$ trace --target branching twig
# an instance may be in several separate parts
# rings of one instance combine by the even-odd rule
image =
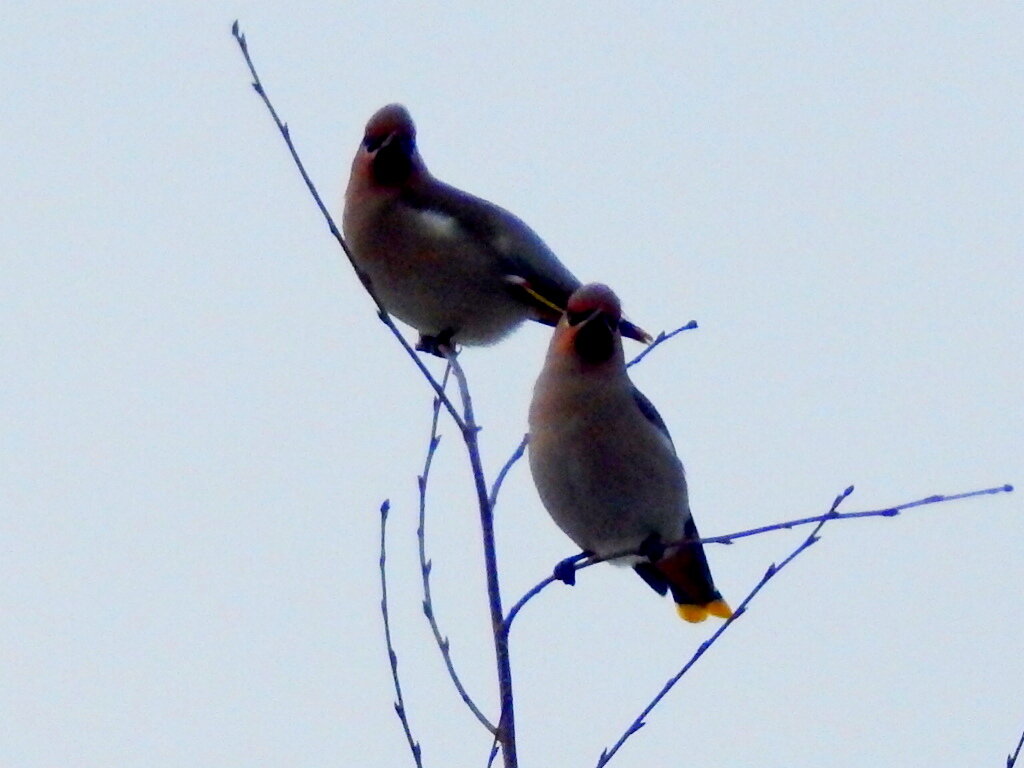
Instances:
[[[836,497],[828,513],[823,516],[807,538],[777,565],[771,564],[761,579],[739,605],[731,617],[721,624],[708,640],[701,644],[690,659],[662,688],[634,720],[610,750],[603,751],[596,765],[601,768],[607,764],[629,737],[645,724],[644,720],[663,698],[699,659],[746,610],[748,605],[767,583],[798,556],[819,540],[819,533],[827,521],[836,518],[838,505],[854,491],[853,486],[849,486],[845,491]]]
[[[490,748],[486,768],[491,768],[497,755],[499,751],[499,743],[496,737],[495,737]]]
[[[280,118],[266,93],[249,53],[245,36],[239,30],[237,19],[232,26],[232,33],[239,45],[253,79],[252,86],[264,103],[286,143],[292,158],[305,183],[327,224],[331,234],[338,242],[369,296],[376,306],[378,317],[395,337],[431,386],[461,430],[466,428],[453,403],[448,399],[443,390],[417,353],[402,335],[377,295],[367,274],[358,267],[350,250],[307,172],[292,141],[288,126]]]
[[[1013,485],[1005,485],[949,495],[935,495],[889,507],[872,510],[831,514],[802,518],[764,526],[719,536],[703,537],[698,541],[703,544],[732,544],[735,540],[774,531],[791,529],[795,527],[822,522],[826,520],[839,520],[878,517],[893,517],[906,510],[918,507],[980,496],[1013,492]],[[643,553],[635,549],[618,552],[601,557],[589,557],[581,554],[568,561],[576,572],[606,561]],[[552,575],[547,577],[532,588],[511,608],[505,623],[509,626],[516,615],[526,603],[554,582],[560,580]],[[691,539],[682,541],[667,543],[667,547],[685,543]]]
[[[626,365],[627,369],[637,364],[661,344],[686,330],[696,329],[698,325],[696,320],[691,320],[686,324],[670,332],[661,331],[658,335],[651,343]]]
[[[500,470],[491,488],[489,500],[492,511],[494,509],[497,501],[498,494],[507,475],[511,469],[523,456],[529,440],[529,435],[527,432],[522,438],[519,443]]]
[[[1017,760],[1021,753],[1022,747],[1024,747],[1024,734],[1023,732],[1013,754],[1009,755],[1006,762],[1006,768],[1013,768],[1016,764]]]
[[[507,633],[505,627],[499,581],[493,523],[493,514],[480,455],[478,437],[479,428],[476,423],[468,383],[454,351],[448,350],[446,355],[459,387],[463,410],[464,425],[462,433],[471,464],[478,504],[484,553],[487,590],[495,652],[501,716],[498,724],[497,739],[500,744],[505,768],[517,768],[517,760],[512,682]]]
[[[401,723],[417,768],[422,768],[421,749],[420,745],[413,736],[405,707],[398,671],[398,658],[393,646],[390,628],[389,617],[386,572],[386,525],[390,504],[386,499],[380,506],[381,524],[380,549],[379,564],[380,568],[382,597],[381,603],[386,645],[388,653],[396,697],[394,708]]]
[[[947,495],[937,494],[894,506],[871,510],[815,516],[792,520],[719,536],[702,538],[698,541],[704,543],[732,544],[735,540],[778,530],[786,530],[805,525],[817,523],[825,519],[850,519],[880,517],[895,517],[903,511],[917,507],[987,495],[1013,492],[1013,485],[1005,484],[1001,486]],[[599,557],[588,558],[586,563],[578,566],[577,570],[610,560],[639,553],[635,550],[630,550]],[[676,542],[670,542],[668,546],[686,543],[687,539]]]
[[[419,493],[419,522],[417,532],[422,583],[424,597],[422,607],[449,674],[457,691],[472,713],[492,734],[496,734],[496,728],[482,712],[466,690],[455,669],[450,650],[450,640],[442,635],[436,617],[431,594],[430,577],[432,562],[427,558],[425,536],[426,508],[426,488],[434,455],[440,442],[440,436],[437,431],[441,402],[436,397],[433,402],[430,438],[422,474],[417,478]],[[442,389],[446,386],[451,369],[450,364],[446,369],[441,383]]]

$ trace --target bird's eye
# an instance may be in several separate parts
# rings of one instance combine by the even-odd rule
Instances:
[[[375,136],[367,135],[363,140],[362,144],[366,151],[373,152],[380,148],[386,137],[384,136]]]
[[[589,317],[593,313],[584,311],[574,311],[568,310],[566,313],[567,319],[570,325],[574,326],[578,325]]]

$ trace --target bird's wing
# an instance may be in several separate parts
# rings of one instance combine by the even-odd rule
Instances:
[[[651,425],[657,429],[664,438],[672,451],[675,452],[674,446],[669,432],[667,426],[651,401],[636,387],[631,385],[631,392],[633,399],[641,414]]]
[[[555,325],[564,309],[569,297],[581,284],[531,228],[511,213],[494,204],[434,179],[427,196],[414,186],[403,193],[404,201],[416,208],[449,217],[462,236],[472,240],[492,254],[502,272],[509,289],[538,312],[538,319]]]

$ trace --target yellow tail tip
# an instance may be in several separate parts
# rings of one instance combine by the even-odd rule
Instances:
[[[704,621],[708,615],[707,609],[703,606],[688,604],[677,604],[676,609],[679,616],[684,620],[690,623],[698,623]]]
[[[702,622],[710,615],[724,619],[732,618],[733,612],[727,603],[722,599],[718,599],[704,605],[684,604],[677,604],[676,609],[679,616],[685,621],[689,623],[698,623]]]
[[[719,598],[705,606],[710,614],[716,617],[724,619],[728,619],[733,616],[733,612],[731,608],[724,599]]]

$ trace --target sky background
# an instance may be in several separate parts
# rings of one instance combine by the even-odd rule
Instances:
[[[846,510],[877,508],[929,495],[1024,482],[1024,252],[1024,8],[1018,3],[587,3],[413,3],[233,2],[8,4],[0,30],[0,154],[0,763],[7,768],[66,766],[411,766],[396,716],[379,615],[378,505],[391,498],[389,589],[409,714],[428,766],[483,766],[491,742],[452,690],[421,614],[415,533],[416,482],[428,436],[430,391],[381,324],[313,204],[258,97],[228,29],[239,18],[262,77],[323,196],[336,214],[364,122],[381,104],[402,100],[418,122],[422,154],[436,176],[510,208],[532,225],[580,278],[612,284],[632,318],[651,331],[700,322],[647,359],[633,377],[664,416],[688,471],[694,515],[706,536],[822,512],[847,484],[857,485]],[[779,578],[670,695],[611,765],[778,766],[1000,766],[1024,727],[1024,498],[1018,493],[914,510],[901,518],[837,523]],[[715,627],[687,625],[633,574],[606,565],[545,592],[520,615],[511,638],[521,766],[590,766]],[[434,562],[435,608],[469,690],[494,717],[495,691],[477,520],[463,449],[447,423],[429,492],[428,547]],[[497,347],[465,351],[491,476],[519,439],[550,331],[531,324]],[[502,584],[509,604],[574,550],[541,509],[524,461],[512,472],[496,516]],[[733,604],[807,533],[791,530],[708,550],[717,583]]]

